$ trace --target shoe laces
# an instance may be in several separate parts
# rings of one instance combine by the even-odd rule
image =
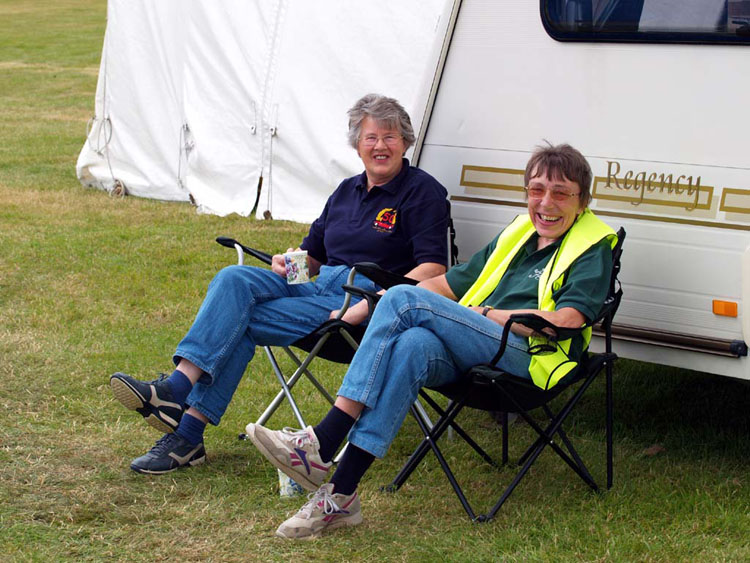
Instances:
[[[301,430],[289,427],[283,427],[282,432],[288,435],[290,440],[292,440],[296,447],[302,447],[307,443],[311,443],[312,441],[306,429]]]
[[[167,433],[159,439],[157,441],[153,447],[151,448],[150,453],[157,455],[164,453],[174,448],[178,444],[175,442],[179,442],[179,438],[176,434],[172,433]]]
[[[152,384],[156,384],[161,382],[169,378],[170,376],[169,374],[161,372],[159,372],[157,379],[154,380],[148,383]]]
[[[316,491],[308,494],[308,502],[300,509],[299,514],[304,514],[309,519],[316,508],[322,507],[322,513],[325,515],[342,512],[342,510],[325,487],[321,487]]]

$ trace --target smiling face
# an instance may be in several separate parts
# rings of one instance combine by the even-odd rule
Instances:
[[[362,121],[357,148],[358,154],[363,161],[368,181],[368,190],[375,185],[383,185],[391,180],[400,172],[402,165],[402,158],[406,149],[405,143],[399,131],[395,128],[381,127],[372,117],[367,117]],[[368,145],[365,140],[369,137],[378,139],[374,145]],[[387,137],[393,139],[390,144],[383,141]]]
[[[542,248],[558,239],[564,235],[584,209],[578,196],[581,191],[578,184],[564,177],[548,178],[546,171],[533,170],[528,187],[530,191],[544,190],[542,198],[529,197],[527,203],[528,211],[534,226],[539,236],[539,243],[538,248]],[[551,195],[553,191],[576,195],[576,197],[566,197],[560,202]]]

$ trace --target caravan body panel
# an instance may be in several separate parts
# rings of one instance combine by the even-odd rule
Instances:
[[[419,165],[439,179],[449,189],[461,259],[468,259],[516,215],[524,212],[523,169],[534,147],[546,141],[575,145],[589,159],[595,176],[592,209],[615,229],[623,225],[628,233],[621,277],[626,294],[616,324],[635,330],[619,341],[616,350],[622,356],[736,377],[750,380],[748,358],[725,352],[689,351],[702,347],[666,341],[664,335],[678,334],[709,343],[750,342],[750,254],[750,153],[746,137],[750,127],[747,97],[750,85],[750,45],[631,44],[554,41],[544,29],[538,3],[524,1],[494,2],[463,0],[420,153]],[[737,317],[714,313],[715,300],[737,304]]]

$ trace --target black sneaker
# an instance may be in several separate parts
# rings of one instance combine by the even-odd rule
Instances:
[[[115,398],[127,408],[138,412],[145,418],[147,423],[161,432],[170,433],[177,429],[184,410],[182,406],[174,401],[169,385],[166,380],[168,376],[163,373],[158,379],[148,382],[142,382],[128,375],[118,372],[111,376],[110,383]]]
[[[152,449],[144,455],[132,461],[130,468],[138,473],[153,474],[161,474],[170,472],[183,467],[198,465],[206,461],[205,449],[202,442],[197,445],[193,445],[177,434],[166,434],[158,440]]]

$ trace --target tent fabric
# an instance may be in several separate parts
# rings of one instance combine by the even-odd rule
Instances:
[[[108,2],[108,20],[95,102],[96,116],[77,164],[78,177],[84,184],[112,190],[115,178],[124,184],[131,195],[170,200],[187,200],[189,196],[176,182],[182,112],[182,84],[184,52],[173,47],[185,43],[185,26],[179,0],[161,0],[155,3],[144,0],[131,0],[127,2]]]
[[[362,163],[347,141],[347,109],[362,95],[375,91],[399,99],[410,114],[417,132],[424,112],[425,91],[435,71],[452,3],[446,0],[388,0],[374,4],[323,0],[316,2],[229,0],[214,2],[207,0],[109,0],[107,26],[95,102],[96,114],[76,166],[82,184],[108,190],[122,184],[129,194],[157,199],[194,202],[201,213],[250,215],[258,195],[259,177],[263,177],[257,212],[260,218],[267,210],[274,218],[308,222],[317,217],[328,196],[342,179],[362,171]]]

